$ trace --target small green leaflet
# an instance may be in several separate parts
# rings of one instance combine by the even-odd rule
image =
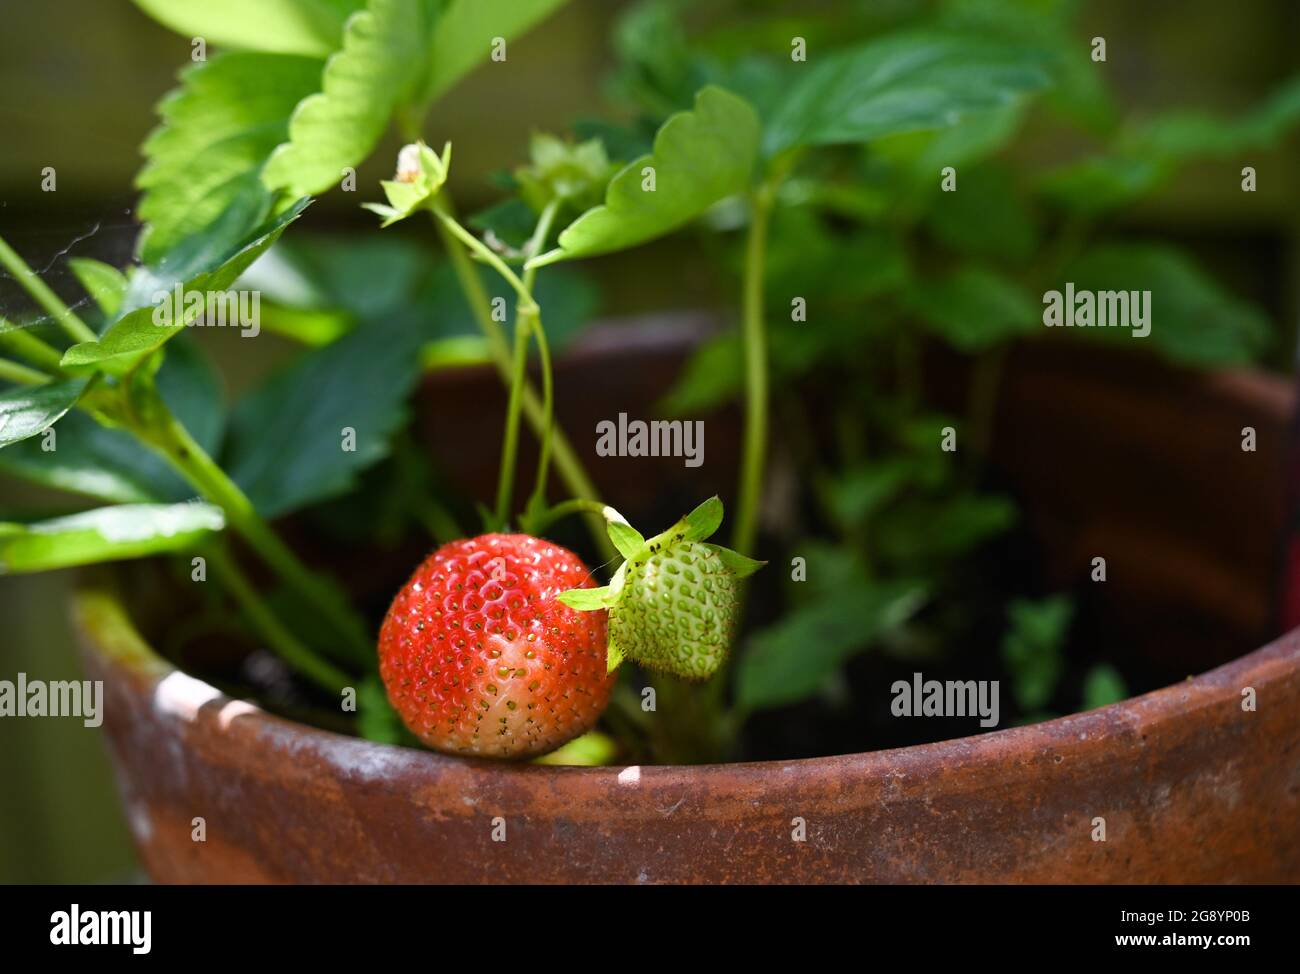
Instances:
[[[432,27],[428,0],[370,0],[366,9],[347,22],[342,48],[326,62],[319,90],[299,103],[289,122],[289,140],[274,150],[262,174],[263,183],[272,190],[287,190],[292,197],[315,195],[339,184],[347,167],[355,167],[369,155],[383,134],[394,111],[410,102],[424,69]]]
[[[364,6],[364,0],[135,0],[136,4],[154,19],[185,37],[202,38],[209,44],[238,49],[325,57],[339,45],[345,21],[352,13]]]
[[[638,531],[625,521],[609,519],[607,523],[607,533],[614,546],[625,559],[630,559],[636,556],[645,545],[645,539]]]
[[[1265,348],[1271,334],[1268,319],[1257,307],[1230,294],[1183,253],[1162,244],[1100,245],[1084,254],[1068,268],[1058,289],[1064,294],[1064,282],[1073,282],[1076,295],[1081,291],[1150,292],[1148,337],[1134,340],[1132,327],[1094,327],[1055,329],[1081,338],[1124,342],[1126,346],[1142,348],[1148,346],[1174,364],[1205,367],[1249,364]]]
[[[194,497],[195,492],[168,463],[126,431],[105,427],[83,411],[72,411],[58,422],[56,449],[45,449],[42,437],[35,437],[0,450],[0,471],[33,482],[114,503],[139,503],[181,501]],[[176,417],[209,454],[215,454],[225,424],[219,377],[196,343],[185,336],[170,344],[164,361],[155,378],[156,389]]]
[[[68,260],[75,277],[96,303],[102,313],[110,320],[114,319],[119,313],[128,286],[126,277],[115,267],[93,259],[79,257]]]
[[[186,236],[208,228],[235,203],[260,188],[259,174],[269,154],[288,137],[289,118],[298,103],[318,88],[323,62],[315,58],[248,52],[220,53],[181,72],[181,86],[163,99],[158,108],[161,123],[142,145],[147,161],[135,182],[144,191],[137,215],[148,225],[140,246],[143,260],[152,265]]]
[[[81,378],[45,385],[21,387],[0,393],[0,448],[16,443],[41,433],[62,418],[75,404],[87,387],[89,378]]]
[[[593,588],[584,588],[568,590],[558,595],[557,599],[563,604],[580,611],[593,611],[608,607],[612,600],[611,588],[608,586]]]
[[[224,528],[224,519],[221,510],[208,504],[185,503],[173,505],[127,505],[103,508],[31,524],[0,522],[0,574],[44,571],[67,567],[134,558],[188,549],[208,535]]]
[[[977,266],[967,266],[936,280],[919,281],[908,296],[907,305],[920,319],[927,329],[961,352],[978,352],[1042,327],[1038,307],[1022,288],[991,270]]]
[[[723,522],[724,510],[720,498],[715,495],[698,505],[684,520],[686,541],[703,541],[714,534]]]
[[[1064,646],[1074,614],[1073,600],[1067,595],[1055,595],[1039,600],[1016,599],[1007,608],[1008,627],[1001,644],[1001,659],[1012,675],[1011,685],[1013,694],[1020,709],[1028,714],[1040,710],[1050,702],[1065,671]]]
[[[827,592],[820,598],[789,613],[778,622],[754,635],[737,661],[737,706],[746,713],[796,703],[815,693],[851,656],[870,647],[882,635],[906,622],[923,604],[927,593],[924,584],[901,580],[870,582],[863,579]]]
[[[1106,663],[1099,663],[1090,668],[1084,678],[1081,710],[1089,710],[1109,705],[1124,700],[1128,695],[1128,689],[1125,680],[1115,667]]]
[[[591,731],[576,738],[554,751],[533,760],[534,764],[554,766],[583,766],[592,767],[611,764],[619,752],[619,745],[613,738],[597,731]]]
[[[65,351],[62,362],[65,367],[98,370],[117,375],[124,375],[186,327],[183,321],[161,326],[154,323],[155,307],[148,304],[129,312],[104,333],[99,341],[78,344]],[[287,226],[299,217],[310,201],[304,198],[256,232],[253,237],[220,262],[214,270],[199,273],[185,282],[182,291],[209,294],[224,291],[231,287],[249,266],[277,240]]]
[[[656,135],[653,153],[629,164],[610,181],[605,203],[584,213],[560,234],[558,248],[531,260],[528,266],[539,267],[566,259],[593,256],[630,248],[678,229],[716,203],[749,188],[759,141],[759,119],[753,108],[741,98],[713,85],[698,92],[693,111],[678,113],[667,120]],[[647,189],[648,169],[653,170],[654,190]]]
[[[1035,47],[949,33],[925,32],[891,35],[826,57],[810,65],[773,109],[764,132],[763,152],[770,157],[793,147],[864,142],[897,133],[952,125],[968,114],[997,108],[1030,91],[1044,87],[1050,79],[1045,56]]]
[[[440,97],[479,63],[489,57],[496,38],[510,39],[523,34],[564,4],[568,0],[453,0],[439,17],[434,27],[429,72],[424,89],[423,102],[427,103]]]

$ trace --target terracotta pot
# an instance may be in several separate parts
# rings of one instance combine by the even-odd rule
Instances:
[[[123,798],[143,864],[153,878],[168,882],[1236,882],[1300,881],[1300,630],[1187,681],[1097,711],[943,743],[809,760],[687,767],[548,768],[469,761],[356,740],[277,718],[172,668],[152,652],[111,590],[90,586],[77,597],[76,615],[92,677],[106,681],[105,724]],[[1052,581],[1075,579],[1098,553],[1110,562],[1100,612],[1140,652],[1194,661],[1227,659],[1268,628],[1275,545],[1282,525],[1282,459],[1292,398],[1287,385],[1251,373],[1183,376],[1138,360],[1071,347],[1018,350],[1000,404],[994,457],[1016,486],[1030,522],[1049,543]],[[567,365],[607,377],[641,367],[599,340]],[[1241,455],[1240,427],[1256,427],[1260,451]],[[206,842],[191,841],[196,818],[205,819]],[[1258,709],[1242,710],[1244,689],[1253,689]],[[1094,841],[1098,819],[1105,819],[1105,841]],[[802,821],[807,841],[791,838]]]

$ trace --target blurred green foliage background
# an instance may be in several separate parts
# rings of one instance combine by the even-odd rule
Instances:
[[[138,146],[155,124],[154,107],[191,55],[188,42],[155,24],[126,0],[51,0],[40,4],[9,1],[0,8],[0,231],[41,269],[67,256],[91,256],[121,264],[129,259],[135,234],[131,184],[140,164]],[[1226,7],[1221,0],[1098,0],[1081,5],[1079,43],[1100,35],[1109,43],[1105,71],[1126,109],[1136,115],[1186,105],[1228,114],[1255,104],[1297,68],[1300,7],[1290,0],[1254,0]],[[134,876],[133,856],[99,735],[74,720],[0,720],[0,882],[115,881]],[[613,60],[608,39],[622,0],[574,0],[567,8],[510,49],[508,70],[480,70],[441,104],[425,129],[432,143],[455,142],[457,191],[470,213],[494,196],[487,174],[519,163],[529,130],[565,131],[574,119],[604,110],[603,84]],[[1300,304],[1300,194],[1293,183],[1263,177],[1257,193],[1245,194],[1211,168],[1192,166],[1166,191],[1119,216],[1124,227],[1176,239],[1203,260],[1226,285],[1263,307],[1274,321],[1295,322]],[[0,678],[11,679],[20,671],[46,679],[74,678],[80,672],[66,618],[71,572],[0,580]],[[674,244],[601,263],[606,314],[711,303],[714,285],[706,270],[690,273]],[[887,18],[925,4],[916,0],[802,0],[796,3],[735,3],[736,8],[790,9],[792,18],[814,16],[832,25],[849,11]],[[353,197],[335,193],[321,201],[305,222],[322,231],[374,226]],[[201,334],[236,388],[274,364],[275,356],[241,357],[239,345]],[[392,139],[358,175],[358,186],[373,187],[389,174],[399,141]],[[48,507],[59,499],[0,484],[0,505]],[[1050,163],[1081,148],[1030,141],[1019,150]],[[1269,173],[1300,174],[1293,154],[1268,161]],[[1288,369],[1293,348],[1289,338],[1274,349],[1272,365]],[[58,192],[41,192],[41,171],[49,165],[58,170]],[[0,310],[19,300],[11,282],[0,281]],[[66,285],[55,266],[53,283]]]

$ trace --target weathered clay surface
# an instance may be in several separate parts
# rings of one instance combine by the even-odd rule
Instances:
[[[1107,708],[1042,724],[913,748],[810,760],[721,766],[570,769],[474,762],[354,740],[281,720],[137,653],[129,659],[92,648],[87,665],[106,682],[106,725],[130,822],[147,872],[163,882],[934,882],[1249,882],[1297,880],[1300,870],[1300,633],[1293,633],[1252,655],[1193,680]],[[102,601],[92,595],[81,602],[82,627],[99,630]],[[1241,710],[1244,687],[1256,689],[1258,711]],[[190,840],[195,817],[206,820],[206,843]],[[791,840],[796,817],[806,821],[807,842]],[[1093,841],[1094,818],[1105,818],[1106,842]],[[497,818],[504,819],[506,842],[492,841]]]

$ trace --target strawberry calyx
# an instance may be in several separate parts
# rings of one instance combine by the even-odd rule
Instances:
[[[577,611],[609,610],[607,666],[611,673],[627,658],[645,667],[696,680],[708,679],[725,663],[739,608],[739,581],[766,564],[721,546],[706,543],[723,521],[723,504],[715,495],[666,530],[647,540],[613,508],[603,508],[609,538],[624,559],[607,587],[567,590],[556,598]]]

